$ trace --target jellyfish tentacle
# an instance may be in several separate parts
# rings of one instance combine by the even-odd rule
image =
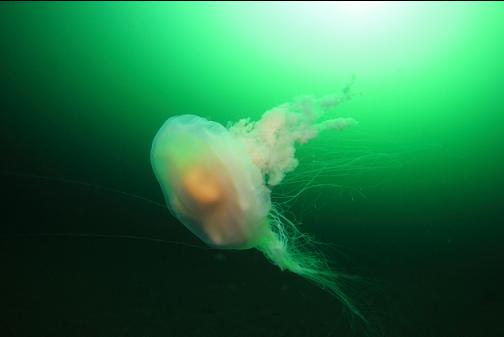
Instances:
[[[365,317],[346,293],[343,289],[342,281],[347,278],[345,274],[334,271],[330,266],[327,259],[324,255],[316,246],[313,239],[310,235],[301,232],[294,223],[287,218],[273,206],[271,214],[267,221],[267,229],[261,240],[256,243],[255,248],[262,252],[272,263],[276,265],[283,271],[289,271],[311,281],[319,287],[337,298],[349,313],[367,323],[367,321]]]

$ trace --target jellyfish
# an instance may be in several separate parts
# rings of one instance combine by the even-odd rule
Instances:
[[[299,163],[295,155],[297,146],[307,142],[326,130],[340,131],[358,123],[352,118],[321,119],[328,111],[349,98],[346,91],[343,95],[331,95],[320,98],[309,96],[298,98],[294,102],[282,104],[264,113],[258,121],[243,119],[225,126],[199,116],[189,114],[170,117],[158,131],[153,141],[151,151],[151,164],[164,196],[167,207],[176,218],[196,236],[209,246],[218,249],[258,249],[270,261],[282,270],[286,270],[308,279],[338,298],[350,312],[362,317],[359,311],[342,289],[340,281],[342,274],[335,272],[309,235],[302,233],[294,222],[290,221],[271,200],[272,189],[281,183],[286,174],[295,170]]]

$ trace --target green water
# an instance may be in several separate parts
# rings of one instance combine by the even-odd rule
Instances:
[[[379,336],[422,337],[503,336],[501,321],[504,301],[503,203],[504,47],[504,3],[301,3],[11,3],[0,3],[0,134],[2,191],[0,336],[290,336]],[[257,120],[264,111],[304,94],[321,95],[340,91],[355,74],[358,95],[333,111],[328,117],[354,117],[360,125],[339,134],[326,133],[297,151],[301,164],[273,194],[275,202],[300,189],[319,167],[326,167],[307,190],[288,204],[287,216],[301,223],[301,229],[334,246],[326,252],[340,269],[363,279],[350,284],[349,295],[354,298],[371,323],[365,327],[342,314],[340,304],[307,281],[273,267],[256,251],[209,251],[165,210],[137,196],[162,203],[162,195],[150,167],[149,152],[153,136],[168,117],[188,112],[223,123],[249,117]],[[162,243],[137,237],[168,240],[176,243]]]

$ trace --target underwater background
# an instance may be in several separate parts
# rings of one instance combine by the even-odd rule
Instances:
[[[503,168],[504,164],[504,2],[377,3],[58,3],[8,2],[0,4],[0,129],[2,201],[0,235],[0,336],[15,336],[241,336],[379,336],[422,337],[504,336]],[[190,112],[224,124],[243,118],[257,119],[267,110],[301,95],[322,95],[340,92],[355,75],[354,98],[338,107],[327,117],[354,117],[360,124],[340,133],[323,132],[315,141],[298,148],[299,167],[272,191],[273,201],[282,203],[287,217],[300,224],[300,229],[319,240],[336,269],[357,277],[345,287],[369,321],[367,325],[346,315],[338,301],[308,281],[271,265],[257,250],[214,250],[208,249],[167,211],[148,156],[154,135],[168,117]]]

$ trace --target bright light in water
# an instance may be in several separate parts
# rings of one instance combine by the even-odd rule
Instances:
[[[331,41],[341,41],[352,46],[351,40],[357,45],[364,43],[368,45],[376,42],[377,39],[382,39],[386,37],[388,32],[396,27],[401,21],[397,19],[406,15],[405,9],[395,4],[378,1],[351,1],[349,2],[308,2],[300,4],[298,8],[293,7],[290,16],[299,18],[306,17],[298,28],[307,32],[314,37],[317,43],[331,43]],[[299,22],[297,19],[293,22]]]
[[[351,15],[357,17],[361,16],[364,17],[371,14],[375,12],[381,8],[385,5],[385,1],[350,1],[348,2],[333,3],[333,5],[342,7],[340,8],[347,12]]]
[[[398,8],[398,7],[387,6],[386,2],[380,1],[351,1],[353,2],[332,3],[333,9],[331,15],[338,13],[340,14],[344,26],[354,32],[362,31],[368,34],[368,37],[375,34],[377,29],[378,29],[390,26],[390,19]]]
[[[229,29],[242,40],[245,45],[255,52],[261,53],[271,61],[276,59],[282,65],[288,64],[304,71],[328,72],[334,69],[350,69],[358,73],[368,73],[406,66],[410,67],[417,63],[423,64],[440,56],[446,46],[453,43],[459,22],[455,22],[453,13],[459,8],[448,5],[434,4],[429,6],[417,2],[355,1],[353,2],[298,2],[258,4],[236,4],[229,7]]]

